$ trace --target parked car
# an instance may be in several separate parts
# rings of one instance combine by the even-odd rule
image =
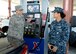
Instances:
[[[9,26],[9,19],[5,18],[0,18],[0,38],[3,37],[5,37],[7,35],[7,31]]]
[[[69,41],[70,46],[72,46],[76,47],[76,43],[75,45],[76,41],[76,16],[73,16],[71,19],[71,29]]]

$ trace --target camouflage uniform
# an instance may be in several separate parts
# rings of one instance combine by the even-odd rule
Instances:
[[[57,52],[56,50],[56,54],[66,54],[66,43],[68,42],[69,38],[70,29],[68,24],[63,18],[61,21],[57,22],[56,20],[51,23],[50,31],[49,36],[49,41],[48,39],[49,44],[51,44],[58,47]],[[52,54],[51,50],[49,53],[50,54]]]
[[[7,37],[8,39],[8,40],[11,44],[15,44],[17,47],[21,45],[22,45],[23,41],[23,37],[24,29],[25,20],[23,15],[19,16],[19,15],[14,14],[10,19],[8,33],[7,31],[8,35]]]

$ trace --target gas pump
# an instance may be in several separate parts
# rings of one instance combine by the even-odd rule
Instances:
[[[42,20],[41,16],[40,7],[39,1],[31,1],[27,2],[27,12],[25,20],[25,24],[24,37],[25,44],[28,46],[28,53],[37,54],[44,54],[44,40],[41,34],[43,33],[41,33],[42,29]]]
[[[27,15],[25,21],[25,26],[24,37],[34,38],[39,37],[40,37],[41,25],[42,22],[41,17],[41,13],[39,12],[37,13],[27,13]]]

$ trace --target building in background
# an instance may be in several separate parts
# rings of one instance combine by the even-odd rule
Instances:
[[[0,4],[3,4],[1,5],[0,5],[1,9],[0,7],[0,28],[5,27],[3,26],[8,26],[9,24],[9,19],[6,18],[9,16],[8,4],[8,0],[0,0]],[[20,5],[20,0],[11,0],[11,16],[13,13],[12,11],[15,10],[15,6],[18,5]]]

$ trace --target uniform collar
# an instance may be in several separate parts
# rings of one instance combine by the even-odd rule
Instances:
[[[17,17],[22,17],[24,15],[18,15],[16,14]]]
[[[56,23],[59,23],[63,21],[65,19],[62,19],[58,22],[59,21],[55,20]]]

